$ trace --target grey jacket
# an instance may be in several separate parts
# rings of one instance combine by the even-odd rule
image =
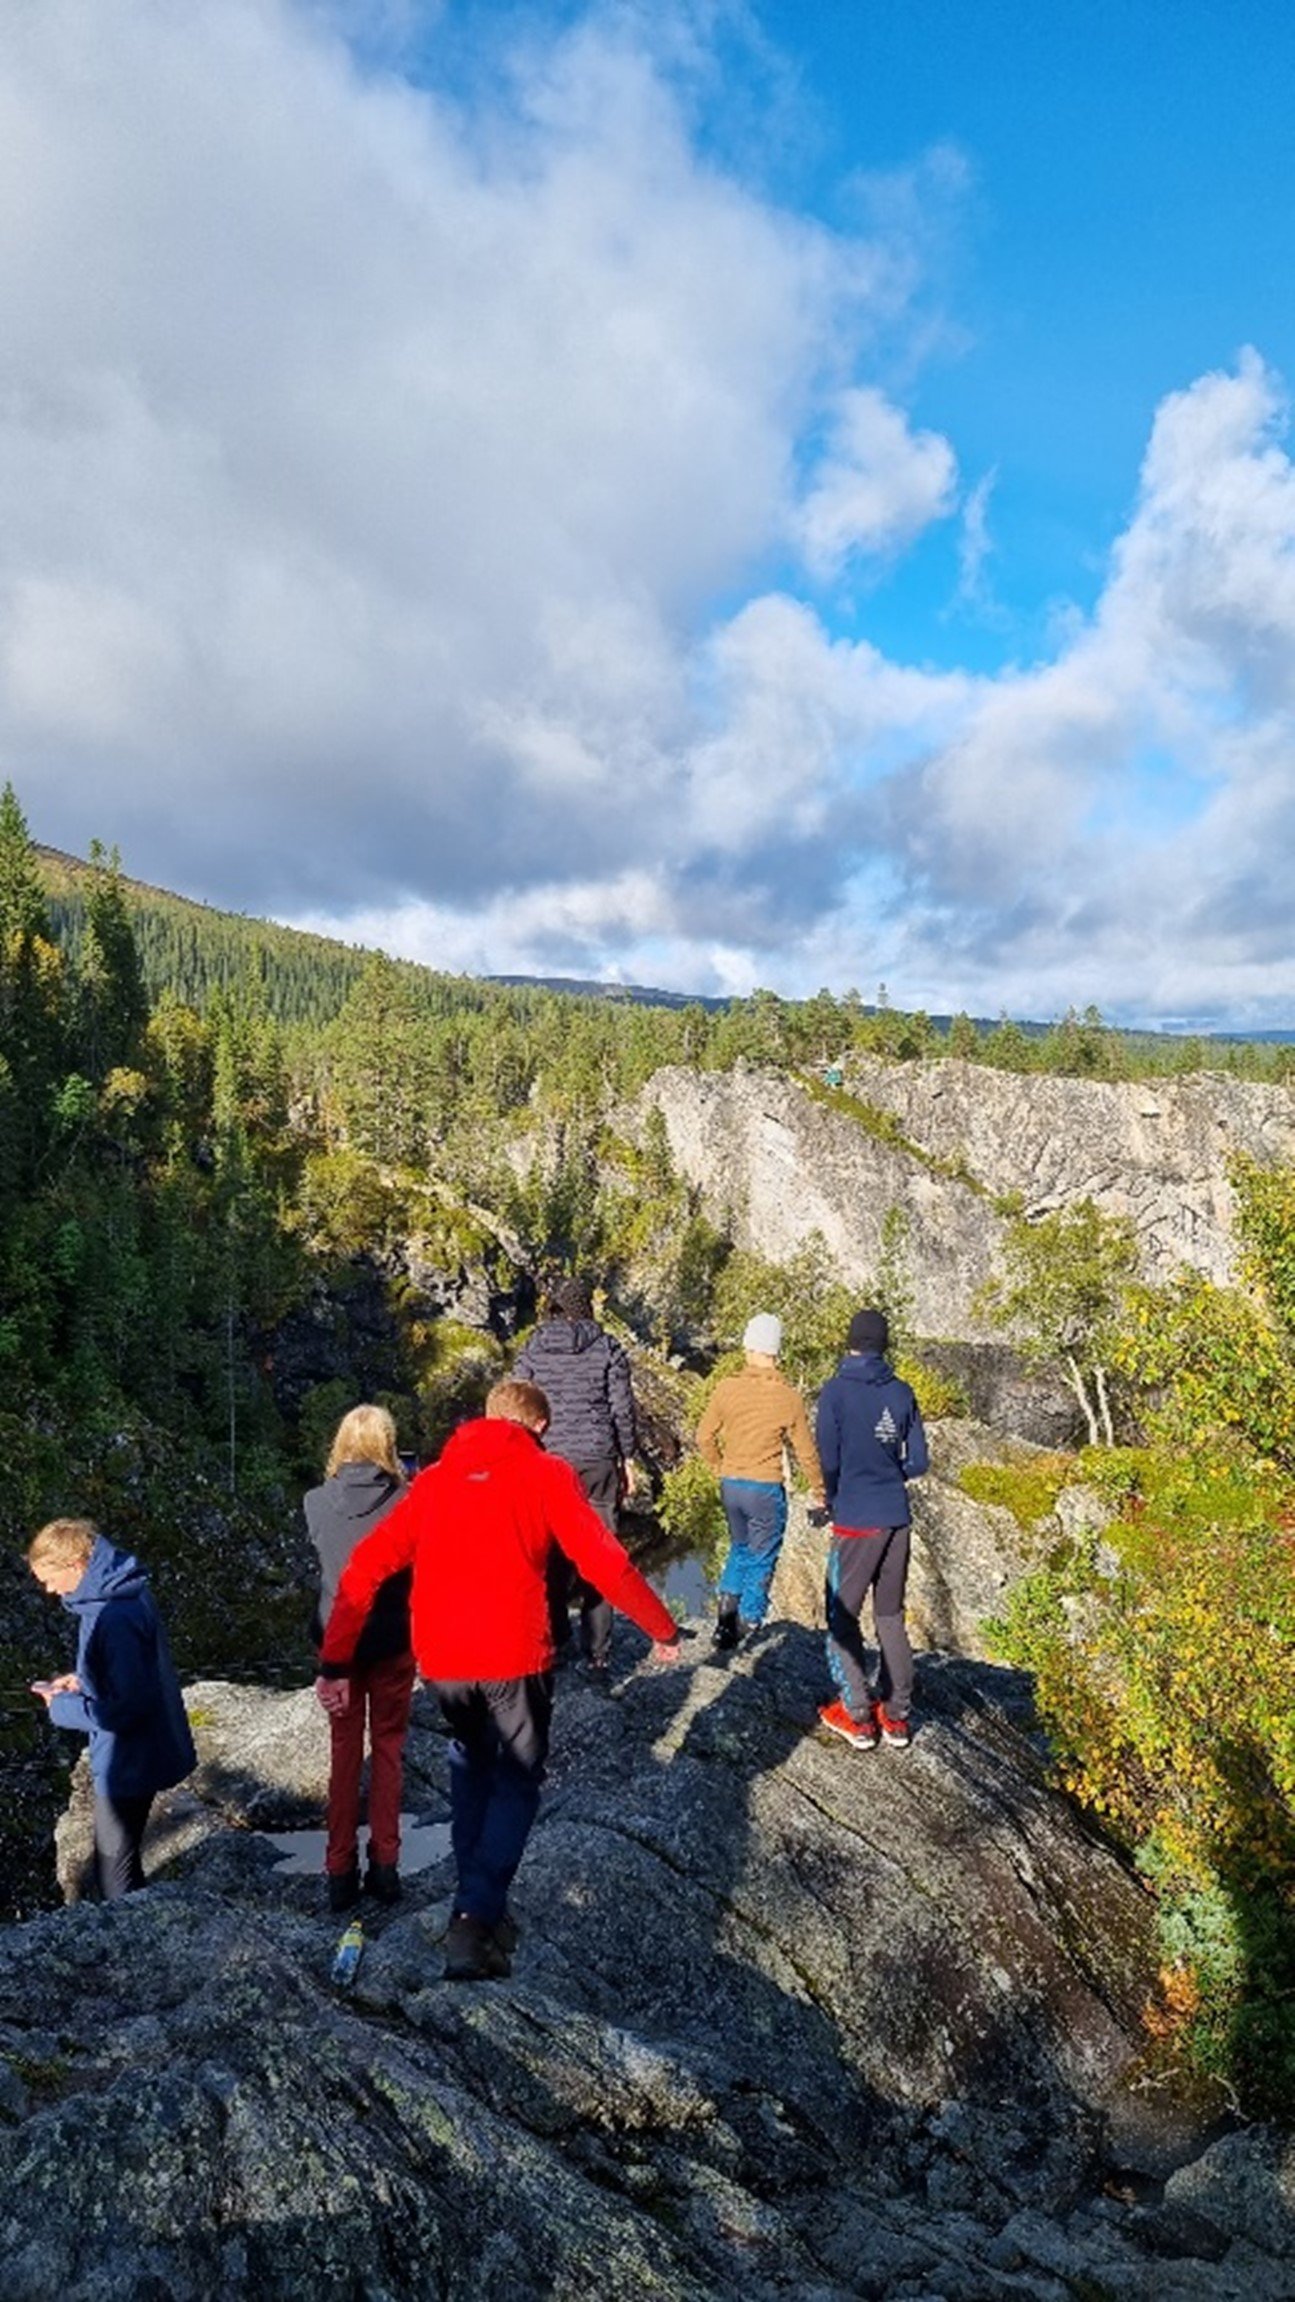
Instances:
[[[336,1595],[338,1583],[354,1548],[387,1514],[407,1489],[377,1463],[344,1463],[330,1480],[305,1495],[304,1506],[307,1528],[320,1560],[321,1588],[315,1636],[321,1642]],[[355,1667],[362,1670],[410,1650],[409,1598],[411,1574],[407,1568],[389,1578],[379,1587],[356,1650]]]

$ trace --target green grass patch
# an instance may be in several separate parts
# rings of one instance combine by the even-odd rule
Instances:
[[[974,1501],[1008,1508],[1022,1529],[1032,1529],[1053,1513],[1061,1490],[1074,1482],[1077,1458],[1069,1454],[1043,1454],[1018,1461],[972,1463],[959,1474],[958,1484]]]

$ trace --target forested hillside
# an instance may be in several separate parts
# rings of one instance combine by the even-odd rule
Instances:
[[[1295,1048],[1282,1039],[1226,1040],[1122,1031],[1106,1025],[1095,1010],[1072,1011],[1048,1028],[1004,1018],[990,1026],[963,1014],[940,1021],[891,1007],[884,985],[868,1005],[857,991],[790,1002],[767,990],[724,1003],[608,987],[605,1001],[518,978],[466,978],[387,958],[381,969],[400,983],[403,1011],[425,1034],[465,1016],[487,1017],[493,1033],[550,1025],[550,1048],[574,1034],[571,1063],[573,1091],[626,1089],[658,1064],[679,1061],[720,1068],[741,1059],[775,1066],[837,1063],[854,1049],[905,1062],[944,1053],[1014,1071],[1110,1078],[1187,1073],[1208,1066],[1251,1078],[1285,1078],[1295,1067]],[[266,1011],[278,1025],[318,1030],[334,1020],[379,955],[270,922],[221,911],[130,879],[113,866],[149,998],[170,997],[204,1014],[212,1000],[258,978]],[[101,851],[88,864],[47,847],[33,850],[54,938],[74,961],[86,928],[91,889],[106,860]]]

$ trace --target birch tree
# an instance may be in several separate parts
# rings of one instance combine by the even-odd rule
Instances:
[[[1070,1386],[1083,1413],[1091,1444],[1114,1445],[1108,1377],[1117,1319],[1125,1290],[1137,1274],[1137,1237],[1128,1218],[1105,1216],[1088,1197],[1035,1221],[1023,1216],[1010,1222],[1003,1242],[1003,1270],[980,1290],[976,1308],[991,1326],[1012,1330],[1027,1360],[1054,1368]]]

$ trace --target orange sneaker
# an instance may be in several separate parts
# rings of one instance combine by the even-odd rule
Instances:
[[[912,1737],[911,1727],[908,1719],[894,1717],[886,1711],[884,1705],[877,1704],[876,1721],[882,1741],[891,1747],[906,1748],[911,1745]]]
[[[858,1749],[876,1749],[878,1741],[878,1731],[871,1714],[863,1723],[854,1718],[843,1701],[839,1700],[819,1708],[820,1723]]]

